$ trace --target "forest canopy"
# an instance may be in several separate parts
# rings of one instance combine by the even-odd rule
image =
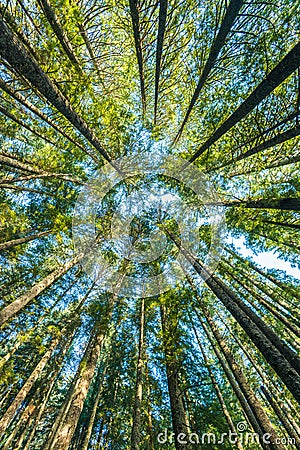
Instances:
[[[279,450],[300,449],[300,287],[300,175],[300,78],[299,1],[191,0],[0,0],[0,277],[1,281],[0,330],[0,447],[4,450],[72,450],[245,449]],[[266,253],[278,263],[272,269],[257,263],[253,256]],[[284,272],[283,264],[294,271]]]

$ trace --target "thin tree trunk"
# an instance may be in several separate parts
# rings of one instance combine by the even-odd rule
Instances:
[[[174,141],[176,143],[179,139],[187,122],[191,112],[199,96],[200,92],[208,78],[209,75],[215,64],[219,54],[234,23],[245,0],[231,0],[228,6],[223,20],[217,35],[211,47],[207,62],[204,67],[192,98],[181,126],[178,132]]]
[[[226,245],[225,250],[233,256],[240,261],[247,264],[250,267],[257,273],[268,280],[272,282],[275,286],[279,287],[282,291],[287,292],[288,292],[294,297],[300,300],[300,296],[298,291],[296,289],[294,290],[291,286],[287,285],[268,273],[264,271],[248,260],[245,260],[239,255],[227,246]],[[298,305],[293,304],[294,308],[298,308]]]
[[[270,312],[280,321],[293,333],[300,339],[300,331],[297,327],[297,320],[294,326],[295,320],[294,318],[294,323],[291,322],[272,306],[262,297],[255,291],[238,279],[231,270],[229,273],[233,280],[234,280],[262,305]],[[248,299],[249,302],[255,309],[256,307],[254,303]],[[289,318],[293,321],[293,316]],[[249,284],[250,280],[247,280]],[[244,277],[247,279],[245,274]]]
[[[7,428],[11,422],[18,409],[24,400],[27,396],[30,390],[39,377],[42,371],[48,362],[52,354],[58,343],[57,339],[53,341],[53,342],[49,349],[46,352],[37,365],[16,396],[11,404],[2,417],[0,421],[0,435],[4,434]]]
[[[29,131],[36,136],[42,139],[48,143],[52,145],[57,146],[57,144],[46,136],[43,135],[37,131],[32,128],[23,121],[12,114],[3,107],[0,104],[0,112],[8,118],[19,125],[25,129]]]
[[[300,135],[300,126],[296,126],[293,128],[278,134],[274,137],[250,149],[246,152],[235,158],[234,158],[228,162],[214,168],[209,171],[218,170],[233,164],[237,162],[245,159],[249,157],[262,151],[280,144]]]
[[[131,433],[131,441],[130,450],[139,450],[141,445],[141,414],[142,404],[143,386],[144,364],[144,357],[145,335],[145,301],[143,297],[141,300],[140,313],[139,336],[139,340],[138,357],[137,366],[136,381],[135,396],[133,414],[133,423]]]
[[[33,179],[34,177],[38,178],[49,177],[59,178],[79,184],[83,184],[83,182],[75,177],[71,175],[62,173],[52,173],[38,168],[27,163],[22,162],[15,157],[6,155],[2,153],[0,156],[0,164],[8,166],[19,170],[28,172],[33,174],[31,178],[27,177],[13,178],[4,178],[0,179],[0,187],[4,184],[2,183],[21,181],[26,181],[29,179]]]
[[[161,65],[162,54],[166,25],[167,14],[168,4],[168,0],[160,0],[159,18],[158,29],[157,41],[156,52],[156,57],[155,80],[155,84],[154,107],[154,125],[156,125],[157,119],[158,98],[159,92],[159,85]]]
[[[48,76],[42,69],[34,58],[29,53],[17,37],[7,26],[4,21],[0,17],[0,55],[22,76],[33,86],[59,111],[69,120],[72,124],[92,145],[103,157],[115,167],[110,158],[93,132],[82,118],[76,113],[67,99],[58,89]],[[95,156],[85,149],[85,151],[98,165],[98,161]]]
[[[82,255],[78,255],[68,262],[63,266],[55,270],[48,275],[42,280],[35,284],[28,292],[17,299],[5,307],[0,311],[0,325],[2,325],[12,318],[30,302],[49,287],[52,285],[78,263]]]
[[[275,443],[270,444],[270,448],[274,450],[284,450],[285,448],[280,442],[276,432],[261,404],[248,383],[242,371],[240,366],[234,357],[221,335],[217,326],[207,310],[197,295],[200,308],[210,326],[214,336],[226,359],[248,403],[256,419],[263,434],[270,434],[271,438],[270,440]],[[202,323],[203,329],[206,325]],[[278,438],[278,444],[276,443]],[[199,318],[198,313],[197,316]]]
[[[189,160],[189,162],[193,162],[210,147],[222,137],[228,131],[239,122],[257,106],[278,86],[300,66],[300,43],[297,43],[290,51],[275,67],[255,89],[249,96],[236,110],[230,117],[226,119],[207,141],[205,141]]]
[[[53,8],[48,0],[38,0],[38,2],[42,8],[49,23],[51,27],[58,39],[61,45],[71,62],[76,67],[77,71],[81,72],[81,65],[77,57],[74,52],[72,45],[67,36],[57,17]]]
[[[200,341],[197,331],[193,323],[192,326],[195,335],[204,360],[205,365],[209,373],[210,378],[217,395],[220,405],[230,430],[237,436],[237,431],[231,417],[230,413],[227,408],[225,401],[216,379],[212,371],[206,354],[203,346]],[[243,446],[240,440],[237,438],[237,446],[239,450],[243,450]]]
[[[277,199],[272,198],[252,200],[243,200],[224,202],[220,205],[227,206],[239,206],[247,208],[269,209],[286,210],[296,211],[300,211],[300,198],[290,197],[285,198],[281,198]]]
[[[224,283],[216,276],[208,272],[205,268],[199,261],[194,259],[177,241],[173,234],[165,229],[164,231],[169,235],[181,252],[193,266],[197,273],[201,276],[205,273],[209,277],[204,281],[207,285],[233,316],[250,338],[290,391],[296,400],[300,403],[300,359],[295,352],[288,347],[259,316],[258,316]]]
[[[15,91],[6,83],[0,78],[0,88],[3,90],[16,100],[21,104],[31,111],[63,136],[75,145],[80,149],[85,152],[85,148],[74,139],[54,122],[44,113],[21,94],[19,92]]]
[[[215,353],[232,388],[242,408],[243,414],[255,433],[262,437],[263,436],[263,432],[245,396],[243,387],[239,385],[234,376],[233,369],[228,363],[215,341],[213,333],[209,329],[206,325],[201,317],[196,313],[198,318],[200,322]],[[269,450],[269,446],[262,444],[262,446],[265,450]]]
[[[129,0],[130,8],[130,12],[131,16],[134,35],[135,47],[139,70],[140,83],[141,97],[142,102],[143,114],[145,114],[146,110],[146,103],[145,82],[144,73],[143,60],[141,40],[140,33],[140,24],[138,6],[138,0]]]
[[[46,236],[52,233],[52,231],[43,231],[45,232],[40,232],[26,237],[13,240],[2,243],[0,243],[0,251],[6,250],[13,247],[36,239],[40,239],[41,237]]]
[[[112,314],[114,305],[118,294],[119,289],[125,275],[122,275],[116,285],[116,293],[111,296],[108,303],[107,313],[105,315],[105,320],[102,324],[96,325],[89,346],[89,348],[79,366],[76,377],[76,382],[71,388],[70,397],[70,401],[64,413],[59,426],[51,438],[51,443],[47,446],[45,450],[65,450],[70,444],[75,430],[92,380],[100,354],[103,343]]]
[[[165,357],[165,362],[167,375],[168,387],[172,417],[172,424],[173,426],[175,446],[176,450],[186,450],[190,448],[190,444],[184,444],[180,443],[179,435],[183,434],[188,436],[189,430],[183,402],[182,394],[179,383],[179,377],[180,363],[177,359],[173,349],[170,344],[170,331],[167,322],[167,312],[165,306],[161,305],[160,307],[161,319]]]

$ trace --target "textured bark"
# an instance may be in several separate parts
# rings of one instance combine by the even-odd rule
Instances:
[[[204,266],[199,261],[194,259],[178,242],[175,236],[165,229],[164,231],[168,234],[186,258],[193,266],[197,273],[201,276],[204,272],[209,277],[204,281],[207,285],[232,315],[247,334],[290,391],[296,400],[300,403],[300,359],[296,353],[286,345],[266,323],[250,308],[224,283],[216,276],[208,272]]]
[[[178,132],[174,142],[178,141],[189,118],[191,112],[208,77],[215,64],[219,54],[233,25],[244,2],[244,0],[231,0],[229,4],[217,35],[211,47],[207,62],[204,67],[192,98],[189,105],[185,116],[181,126]]]
[[[178,437],[182,432],[185,436],[189,434],[189,428],[183,402],[182,392],[180,388],[179,378],[180,362],[174,353],[174,347],[169,343],[170,339],[170,330],[168,329],[167,318],[167,312],[165,306],[161,305],[160,309],[161,313],[161,321],[162,327],[164,348],[168,387],[172,417],[172,426],[173,426],[175,446],[176,450],[186,450],[192,447],[188,444],[180,444]]]
[[[37,365],[18,393],[11,404],[2,417],[0,421],[0,435],[4,434],[6,429],[9,425],[21,404],[27,396],[30,390],[39,377],[42,371],[48,362],[52,354],[58,343],[58,340],[54,340],[50,348],[46,352]]]
[[[144,115],[146,111],[146,103],[145,82],[144,73],[143,60],[141,40],[140,33],[140,22],[139,17],[138,4],[137,0],[129,0],[130,8],[130,12],[131,16],[134,35],[135,47],[139,70],[140,84],[141,96],[143,111]]]
[[[87,427],[85,433],[84,439],[81,448],[80,446],[81,450],[88,450],[89,444],[91,437],[95,420],[96,415],[100,398],[103,391],[103,382],[107,367],[105,367],[101,376],[102,377],[98,379],[99,383],[97,389],[96,397],[94,398],[92,410],[89,418],[89,422]]]
[[[274,306],[269,304],[265,299],[254,290],[245,283],[238,279],[231,270],[229,272],[231,277],[254,298],[270,312],[280,321],[291,331],[298,337],[300,337],[300,332],[299,325],[294,319],[294,323],[291,322],[292,316],[289,321],[287,318],[282,315],[281,311],[276,310]],[[244,279],[248,283],[252,282],[247,278],[246,274],[243,274]],[[256,309],[256,305],[248,298],[249,303]]]
[[[6,83],[0,78],[0,88],[3,90],[16,100],[21,104],[31,111],[37,116],[45,122],[80,149],[85,152],[85,148],[74,139],[54,122],[44,113],[21,94],[19,92],[15,91]]]
[[[257,106],[278,86],[300,66],[300,43],[297,43],[290,51],[264,79],[254,90],[244,102],[237,108],[233,114],[222,123],[207,141],[206,140],[189,160],[189,162],[193,162],[210,147],[222,137],[228,131],[239,122]]]
[[[239,363],[235,360],[234,356],[227,345],[213,319],[209,313],[208,309],[204,307],[198,296],[200,309],[203,313],[218,344],[224,355],[226,360],[234,375],[256,419],[263,434],[269,433],[271,436],[271,441],[275,443],[269,445],[272,450],[284,450],[285,446],[281,444],[277,434],[267,415],[258,399],[248,383]],[[206,327],[204,323],[202,323],[204,330]],[[279,443],[275,444],[277,438]]]
[[[66,117],[69,121],[91,144],[99,153],[105,159],[111,163],[111,159],[102,146],[99,140],[85,122],[75,111],[69,102],[59,90],[20,41],[16,35],[8,28],[4,21],[0,17],[0,55],[22,76],[33,86],[61,113]],[[95,156],[85,149],[85,151],[98,165],[98,161]]]
[[[145,328],[145,301],[143,297],[141,300],[140,314],[139,335],[138,357],[137,366],[136,381],[135,392],[135,396],[133,414],[133,422],[131,434],[131,441],[130,450],[139,450],[141,443],[141,414],[142,406],[143,386],[144,364]]]
[[[72,45],[67,36],[57,17],[53,8],[48,0],[38,0],[38,2],[41,6],[49,23],[51,27],[58,39],[62,47],[70,60],[74,65],[79,72],[81,72],[80,63],[77,57],[74,52]]]
[[[192,327],[198,343],[200,349],[203,356],[204,362],[207,369],[213,386],[216,392],[222,411],[224,415],[229,428],[233,432],[231,433],[237,434],[237,431],[231,417],[229,410],[228,410],[220,388],[211,368],[209,361],[206,354],[203,346],[200,341],[196,328],[193,323]],[[243,450],[243,446],[240,440],[238,438],[236,445],[239,450]]]
[[[37,239],[42,238],[40,237],[46,236],[52,233],[51,231],[43,231],[45,232],[40,232],[26,237],[13,240],[2,243],[0,243],[0,251],[7,250],[15,246],[20,245],[27,242]],[[1,188],[1,183],[0,186]]]
[[[225,247],[225,250],[233,256],[240,261],[244,263],[246,262],[253,270],[263,277],[270,281],[275,285],[281,289],[282,291],[286,291],[299,300],[300,300],[300,296],[298,291],[290,286],[287,285],[273,276],[264,271],[248,260],[245,261],[242,257],[235,252],[229,247]],[[298,304],[293,304],[294,308],[298,308]]]
[[[267,199],[247,200],[231,201],[222,203],[222,205],[227,206],[239,206],[247,208],[268,209],[300,211],[300,198],[288,197],[289,198],[271,199],[273,198]]]
[[[48,275],[42,280],[37,283],[26,293],[5,307],[0,311],[0,325],[2,325],[13,317],[21,310],[31,301],[53,284],[73,267],[80,261],[81,255],[75,257],[70,261],[63,266],[55,270]]]
[[[155,85],[154,108],[154,124],[156,124],[157,116],[158,101],[159,89],[159,85],[161,65],[162,53],[166,26],[167,12],[168,4],[168,0],[160,0],[159,18],[158,27],[157,43],[156,50],[156,57],[155,80]]]
[[[93,377],[100,354],[102,344],[105,336],[105,332],[95,331],[91,338],[92,342],[90,351],[86,359],[80,363],[80,374],[77,385],[73,392],[71,402],[63,423],[61,424],[50,448],[57,450],[64,450],[68,448],[76,428],[79,417],[83,408],[83,406],[88,390]]]

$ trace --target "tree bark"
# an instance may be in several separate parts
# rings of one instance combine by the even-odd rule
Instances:
[[[69,121],[91,144],[103,157],[115,167],[109,156],[103,148],[99,140],[81,117],[77,114],[68,101],[38,64],[36,60],[32,57],[18,38],[6,25],[2,18],[0,18],[0,55],[22,76],[33,86],[61,113],[66,117]],[[98,161],[95,156],[85,149],[85,151],[98,165]]]
[[[300,43],[297,43],[290,51],[265,78],[254,90],[248,97],[235,111],[230,117],[225,120],[216,131],[212,134],[210,138],[205,141],[189,160],[189,162],[193,162],[226,133],[254,109],[265,98],[290,75],[300,66]]]
[[[145,335],[145,301],[143,297],[141,300],[140,313],[139,336],[138,358],[137,365],[136,379],[135,396],[133,414],[133,422],[131,434],[131,441],[130,450],[139,450],[141,445],[141,412],[142,406],[143,386],[144,364],[144,357]]]
[[[166,26],[167,12],[168,4],[168,0],[160,0],[159,18],[158,27],[157,41],[156,52],[156,57],[155,80],[155,84],[154,107],[154,125],[156,125],[157,119],[158,98],[159,92],[159,85],[161,65],[162,53]]]
[[[2,243],[0,243],[0,251],[7,250],[15,246],[20,245],[27,242],[37,239],[42,238],[40,237],[46,236],[52,233],[52,231],[43,231],[45,232],[40,232],[26,237],[13,240]]]
[[[217,35],[211,47],[207,62],[204,67],[192,98],[181,126],[178,132],[174,141],[176,143],[179,139],[188,120],[192,110],[199,96],[201,90],[206,82],[209,75],[215,64],[219,54],[233,25],[244,2],[244,0],[231,0],[229,4]]]
[[[53,8],[48,0],[38,0],[38,2],[42,8],[49,23],[51,27],[58,39],[61,45],[68,57],[71,62],[80,73],[82,73],[80,62],[75,54],[71,43],[68,38],[57,17]]]
[[[140,83],[141,97],[142,102],[143,114],[145,114],[146,110],[146,98],[145,87],[144,68],[143,61],[142,48],[140,34],[140,24],[138,6],[138,0],[129,0],[130,6],[130,12],[131,16],[134,35],[135,47],[139,70]]]
[[[259,316],[258,316],[224,283],[216,276],[208,272],[205,268],[199,261],[194,259],[178,242],[175,236],[167,230],[163,230],[169,235],[181,252],[193,266],[197,273],[201,276],[204,272],[209,277],[204,281],[207,285],[233,316],[250,338],[290,391],[296,400],[300,403],[300,359],[295,352],[288,347]]]
[[[0,88],[3,90],[20,103],[49,125],[67,139],[75,145],[81,150],[85,152],[85,148],[74,139],[61,128],[54,122],[44,113],[21,94],[19,92],[15,91],[6,83],[0,78]]]
[[[30,390],[40,375],[42,371],[48,362],[52,354],[58,343],[57,339],[53,341],[53,342],[49,349],[46,352],[37,365],[16,396],[11,404],[2,417],[0,421],[0,435],[4,434],[7,428],[12,420],[18,409],[24,400],[27,396]]]
[[[299,437],[285,416],[282,412],[279,406],[276,401],[264,386],[262,386],[261,389],[266,398],[268,402],[271,406],[290,437],[295,439],[295,447],[299,450],[300,448],[300,444]]]
[[[25,129],[29,131],[36,136],[42,139],[52,145],[56,146],[57,144],[53,141],[48,138],[48,137],[43,135],[37,131],[32,128],[20,119],[15,116],[5,109],[4,107],[0,106],[0,112],[8,118],[19,125]]]
[[[167,321],[167,312],[165,306],[161,305],[160,309],[162,330],[163,334],[163,339],[165,358],[165,362],[167,374],[168,387],[172,417],[172,424],[173,426],[175,446],[176,450],[186,450],[192,447],[188,444],[184,444],[180,443],[179,434],[189,435],[189,428],[183,402],[182,393],[180,387],[179,378],[180,362],[174,353],[174,349],[173,345],[170,345],[170,332]]]
[[[203,346],[200,341],[197,331],[193,323],[192,327],[198,343],[198,345],[202,354],[206,368],[207,368],[211,381],[217,395],[222,411],[224,415],[229,428],[232,432],[237,435],[237,431],[231,417],[230,413],[227,408],[225,401],[216,379],[213,373]],[[243,450],[243,446],[240,440],[238,438],[236,444],[239,450]]]
[[[0,325],[2,325],[13,317],[31,301],[53,284],[73,267],[80,261],[81,255],[78,255],[61,267],[55,270],[48,275],[42,280],[37,283],[26,293],[5,307],[0,311]]]

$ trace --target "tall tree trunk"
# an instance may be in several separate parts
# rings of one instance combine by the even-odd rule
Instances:
[[[1,113],[11,120],[30,132],[36,136],[42,139],[46,142],[52,145],[56,146],[57,144],[46,136],[33,129],[32,127],[28,125],[23,121],[14,115],[12,114],[3,107],[0,104],[0,113]]]
[[[159,85],[161,66],[162,52],[166,26],[167,13],[168,5],[168,0],[160,0],[159,18],[158,27],[157,41],[156,52],[156,57],[155,80],[155,84],[154,107],[154,125],[156,125],[157,117],[158,100],[159,90]]]
[[[186,450],[190,448],[190,444],[182,444],[180,441],[180,434],[189,435],[189,428],[183,402],[182,392],[180,388],[179,378],[179,374],[181,363],[174,353],[174,347],[170,343],[170,332],[167,321],[167,313],[165,305],[161,305],[160,308],[162,329],[166,368],[171,410],[175,445],[176,450]]]
[[[203,346],[200,341],[197,331],[193,323],[192,327],[198,343],[198,345],[202,354],[206,368],[207,368],[212,384],[216,392],[222,411],[225,417],[227,423],[229,427],[233,434],[237,435],[237,431],[234,424],[229,411],[228,410],[223,396],[216,379],[211,369],[211,367]],[[243,446],[240,440],[238,438],[236,444],[239,450],[243,450]]]
[[[81,65],[77,57],[74,52],[72,45],[67,36],[57,17],[53,8],[48,0],[38,0],[38,2],[42,8],[49,23],[51,27],[58,39],[61,45],[71,62],[80,73],[82,74]]]
[[[6,25],[2,18],[0,18],[0,55],[22,76],[33,86],[61,113],[66,117],[69,121],[91,144],[100,154],[118,170],[118,167],[113,164],[111,159],[102,146],[99,140],[88,126],[86,122],[76,113],[67,99],[58,89],[48,76],[42,69],[34,58],[29,53],[13,32]],[[98,165],[98,161],[92,153],[85,149],[85,151]]]
[[[89,348],[79,366],[76,378],[76,382],[71,388],[71,396],[70,401],[59,426],[52,438],[51,443],[47,448],[47,450],[63,450],[69,447],[74,433],[92,380],[97,364],[110,320],[112,316],[113,308],[117,297],[117,293],[110,296],[104,323],[96,324],[90,341]],[[124,277],[123,275],[120,279],[122,283]],[[117,290],[119,290],[119,284],[117,284]]]
[[[235,111],[235,112],[220,125],[210,138],[205,141],[189,160],[189,162],[193,162],[210,147],[222,137],[228,131],[239,122],[257,106],[278,86],[300,66],[300,43],[297,43],[290,51],[264,79],[254,90],[249,96]]]
[[[27,396],[30,390],[39,377],[44,368],[48,362],[52,354],[58,343],[58,340],[56,339],[49,348],[39,362],[16,396],[11,404],[2,417],[0,421],[0,433],[1,435],[5,433],[5,431],[11,422],[18,409],[24,400]]]
[[[131,434],[131,441],[130,450],[139,450],[141,445],[141,413],[142,405],[143,385],[144,367],[144,363],[145,329],[145,301],[143,297],[141,300],[140,312],[139,335],[138,359],[137,363],[136,382],[135,395],[133,413],[133,422]]]
[[[54,122],[44,113],[21,94],[19,92],[15,91],[6,83],[0,77],[0,88],[7,93],[21,104],[31,111],[37,116],[67,139],[75,145],[80,149],[85,152],[85,148],[74,139]]]
[[[227,8],[224,18],[222,22],[219,30],[210,49],[208,59],[204,67],[192,98],[189,105],[185,116],[181,126],[174,141],[176,143],[179,139],[187,122],[191,112],[199,96],[200,92],[208,78],[208,77],[216,62],[219,54],[234,23],[245,0],[231,0]]]
[[[5,307],[0,311],[0,325],[2,325],[12,318],[32,300],[52,285],[78,263],[82,255],[78,255],[61,267],[55,270],[48,275],[42,280],[36,283],[28,292],[17,299]]]
[[[210,273],[199,261],[194,259],[178,242],[175,236],[167,230],[164,230],[174,242],[181,252],[193,266],[197,273],[201,276],[204,274],[209,278],[204,279],[207,285],[233,316],[247,334],[290,391],[297,401],[300,403],[300,359],[294,351],[290,349],[262,319],[250,308],[224,283],[216,276]]]
[[[83,442],[81,447],[81,450],[88,450],[89,444],[91,437],[95,420],[100,398],[103,391],[103,383],[106,372],[107,366],[106,366],[100,378],[99,379],[99,384],[97,390],[96,397],[94,398],[92,410],[89,419],[88,425],[85,434]]]
[[[291,316],[289,320],[285,317],[277,310],[271,305],[261,296],[257,292],[249,287],[246,283],[239,280],[234,274],[232,270],[228,271],[233,280],[234,280],[243,288],[254,298],[270,312],[280,321],[284,324],[286,328],[287,328],[299,338],[300,338],[300,332],[299,328],[299,324]],[[248,301],[255,309],[256,307],[255,303],[248,298]],[[248,280],[246,274],[243,274],[244,278],[249,282],[252,281]],[[293,321],[295,323],[292,323],[292,319]]]
[[[273,426],[269,420],[267,415],[258,399],[248,383],[245,376],[242,371],[240,366],[234,357],[231,351],[227,345],[214,321],[210,315],[207,308],[206,309],[198,296],[199,304],[201,311],[204,315],[212,331],[214,336],[226,359],[239,385],[255,416],[260,428],[264,434],[270,434],[271,438],[270,439],[273,443],[269,445],[272,450],[284,450],[285,448],[280,442],[280,440]],[[203,329],[206,325],[202,323]]]
[[[142,102],[143,114],[145,114],[146,110],[146,97],[145,88],[144,67],[143,60],[142,47],[140,33],[140,23],[138,5],[138,0],[129,0],[130,8],[130,12],[131,16],[134,35],[135,47],[139,70],[140,83],[141,97]]]
[[[262,386],[261,389],[267,400],[273,409],[280,421],[283,425],[287,432],[289,436],[295,440],[295,447],[299,450],[300,448],[300,442],[299,437],[293,428],[290,424],[285,415],[281,410],[275,399],[274,399],[270,393],[265,387],[266,386]]]
[[[13,240],[2,243],[0,243],[0,251],[7,250],[15,246],[20,245],[27,242],[46,236],[52,233],[52,231],[42,231],[44,232],[39,232],[32,235],[26,236],[26,237]]]
[[[252,269],[261,276],[272,282],[275,286],[279,287],[283,292],[287,292],[291,294],[291,295],[299,300],[300,300],[300,295],[298,291],[291,286],[284,283],[275,277],[264,271],[248,260],[246,260],[239,255],[229,247],[227,245],[224,249],[239,261],[242,261],[242,263],[246,263]],[[298,308],[298,305],[293,304],[294,308]]]
[[[239,207],[239,206],[247,208],[269,209],[286,210],[296,211],[300,211],[300,198],[292,197],[282,198],[277,199],[271,198],[252,200],[245,200],[229,201],[220,203],[220,205],[227,206],[235,206]]]
[[[216,342],[213,334],[206,325],[201,317],[197,314],[199,320],[217,357],[220,364],[223,369],[224,373],[230,384],[242,408],[243,414],[255,433],[262,437],[263,436],[263,432],[258,422],[256,417],[251,408],[245,396],[245,393],[243,387],[239,385],[234,375],[233,369],[228,363]],[[265,450],[269,450],[269,446],[265,445],[261,445]]]

